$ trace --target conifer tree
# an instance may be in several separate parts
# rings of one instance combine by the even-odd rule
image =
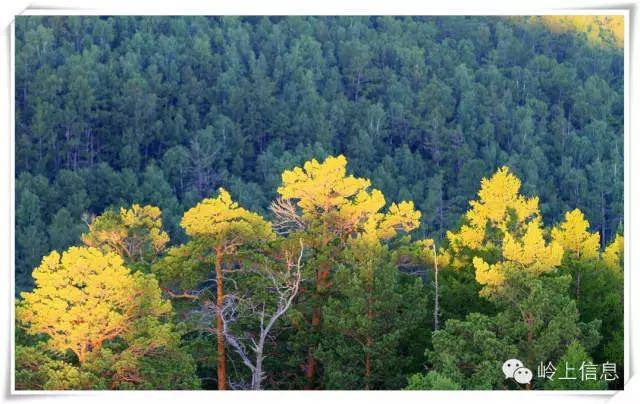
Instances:
[[[97,248],[105,252],[112,252],[118,254],[130,265],[140,264],[145,265],[154,261],[163,251],[169,240],[169,236],[163,229],[160,209],[154,206],[142,206],[135,204],[129,209],[122,208],[117,212],[109,210],[87,222],[88,232],[82,235],[82,240],[86,246]]]
[[[284,171],[282,175],[282,186],[278,188],[278,193],[286,200],[292,200],[300,210],[299,222],[309,238],[308,244],[314,249],[314,263],[309,266],[315,269],[310,287],[312,291],[310,329],[312,343],[307,348],[307,358],[305,366],[305,374],[308,389],[314,387],[316,382],[317,361],[315,351],[317,347],[317,339],[321,328],[323,303],[334,282],[332,278],[335,271],[336,259],[342,249],[341,245],[351,238],[361,235],[364,241],[375,242],[393,237],[399,229],[410,230],[418,225],[421,213],[414,210],[412,201],[391,205],[387,214],[380,213],[385,204],[384,195],[377,189],[368,190],[371,184],[368,179],[354,177],[346,173],[347,159],[343,156],[329,157],[321,163],[314,159],[305,163],[302,167]],[[297,217],[294,210],[290,216]]]
[[[560,244],[564,250],[564,257],[565,265],[572,269],[572,273],[575,285],[575,298],[579,301],[580,297],[582,273],[587,266],[593,267],[594,261],[599,255],[600,237],[599,233],[591,233],[588,231],[589,227],[589,222],[584,218],[584,214],[578,209],[565,213],[565,221],[551,231],[552,239]]]
[[[23,292],[16,316],[30,334],[44,334],[49,337],[48,344],[51,348],[61,353],[71,350],[80,363],[84,363],[91,355],[96,353],[104,343],[128,332],[138,320],[150,317],[166,316],[171,310],[170,303],[161,299],[160,290],[153,276],[131,271],[125,267],[122,259],[113,253],[103,253],[95,248],[73,247],[61,254],[55,251],[44,258],[40,266],[33,270],[36,288],[31,292]]]
[[[230,266],[225,269],[225,261],[232,259],[240,246],[253,241],[268,241],[274,237],[270,223],[264,220],[261,216],[239,207],[237,203],[232,200],[230,195],[225,189],[221,188],[217,197],[205,199],[189,210],[184,214],[181,224],[187,234],[213,251],[216,295],[214,308],[216,321],[214,329],[216,336],[217,365],[218,389],[223,390],[227,389],[227,378],[224,329],[221,314],[225,296],[224,281],[224,272],[231,270]]]

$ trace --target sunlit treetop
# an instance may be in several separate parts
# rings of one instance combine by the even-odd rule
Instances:
[[[48,342],[51,348],[61,353],[70,350],[76,354],[80,362],[84,362],[88,355],[100,347],[106,341],[111,340],[127,332],[136,319],[146,316],[160,316],[170,312],[172,306],[161,298],[160,290],[153,276],[143,274],[139,272],[133,273],[124,266],[122,258],[114,253],[104,253],[96,248],[72,247],[61,255],[55,251],[43,258],[40,266],[34,269],[35,289],[31,292],[23,292],[16,313],[19,323],[31,334],[45,334],[49,336]]]
[[[552,239],[562,245],[566,253],[570,254],[574,257],[580,259],[584,258],[589,259],[597,258],[599,250],[600,238],[599,233],[596,232],[592,233],[588,231],[589,227],[589,222],[585,219],[584,214],[578,209],[565,213],[565,220],[557,227],[551,230]]]
[[[275,237],[270,224],[259,215],[240,207],[231,198],[230,194],[224,189],[220,187],[218,197],[205,199],[186,212],[183,217],[181,223],[187,234],[193,237],[203,237],[209,239],[216,248],[233,248],[242,243],[249,240],[270,240]]]
[[[399,232],[403,232],[407,233],[412,231],[420,225],[420,221],[421,213],[415,209],[412,201],[404,201],[399,204],[393,203],[386,214],[378,213],[372,214],[366,222],[364,223],[362,237],[366,239],[375,240],[387,240],[396,236]]]
[[[504,234],[511,228],[523,225],[526,222],[539,216],[538,197],[527,198],[519,194],[521,183],[519,179],[509,171],[507,166],[501,168],[489,179],[483,178],[481,182],[481,188],[478,193],[478,198],[470,203],[471,207],[466,214],[467,224],[463,225],[458,233],[448,232],[447,235],[455,252],[465,247],[472,249],[480,248],[487,238],[487,227],[498,229]]]
[[[413,202],[402,202],[398,204],[392,204],[386,214],[379,212],[386,204],[384,196],[378,189],[370,189],[370,180],[347,175],[346,169],[347,159],[342,155],[335,157],[329,157],[321,163],[314,159],[305,163],[302,168],[298,167],[282,172],[282,186],[277,189],[282,198],[295,200],[297,205],[302,211],[303,219],[308,222],[319,220],[331,226],[331,230],[344,234],[363,233],[363,237],[382,240],[392,238],[400,231],[408,232],[418,227],[421,213],[414,209]]]
[[[157,207],[148,205],[143,207],[135,203],[130,209],[121,208],[119,213],[108,211],[97,217],[88,223],[89,232],[82,235],[82,240],[85,245],[97,248],[105,252],[114,252],[123,257],[129,262],[143,262],[154,259],[164,248],[169,241],[169,236],[162,228],[161,210]]]
[[[466,214],[466,222],[457,233],[450,232],[447,234],[454,256],[466,247],[472,254],[472,263],[475,269],[477,282],[485,286],[483,293],[487,293],[504,282],[506,269],[512,268],[534,274],[539,274],[551,271],[560,264],[563,256],[563,247],[558,241],[546,242],[539,210],[537,197],[526,198],[520,194],[521,181],[506,168],[502,166],[491,178],[482,180],[477,199],[470,202],[471,207]],[[478,253],[482,250],[489,250],[499,254],[495,263],[486,262]],[[458,257],[452,261],[454,266],[465,265],[464,261]]]
[[[624,44],[624,17],[620,15],[552,15],[529,17],[530,22],[539,23],[545,26],[551,31],[555,33],[574,32],[583,34],[590,44],[600,46],[610,44],[618,48],[623,48]]]
[[[501,253],[502,260],[494,264],[489,264],[482,257],[473,257],[473,264],[476,271],[476,279],[478,283],[487,287],[483,290],[484,294],[490,292],[492,288],[501,286],[504,281],[506,268],[513,268],[537,275],[551,271],[561,264],[564,251],[561,244],[556,241],[547,243],[544,238],[543,230],[539,218],[527,223],[525,233],[520,237],[516,237],[507,231],[504,236]]]
[[[561,244],[555,241],[549,243],[545,242],[541,221],[537,219],[526,224],[526,230],[523,236],[519,238],[515,238],[511,233],[506,233],[503,242],[502,254],[504,259],[519,264],[524,267],[533,272],[538,273],[546,272],[561,264],[563,253],[563,249]]]
[[[335,157],[329,156],[322,164],[315,159],[308,161],[302,167],[296,167],[291,170],[285,170],[282,175],[282,185],[278,189],[278,193],[285,199],[296,199],[298,205],[305,214],[309,215],[347,208],[355,204],[368,207],[370,211],[377,212],[384,204],[384,197],[379,191],[366,192],[367,188],[371,185],[369,180],[346,175],[346,169],[347,159],[342,155]]]
[[[603,259],[606,264],[611,268],[621,269],[623,267],[624,253],[624,239],[622,235],[617,234],[615,238],[605,249],[603,253]]]

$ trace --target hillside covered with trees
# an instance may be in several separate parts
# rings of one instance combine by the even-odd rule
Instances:
[[[16,387],[20,389],[524,389],[501,372],[504,360],[518,357],[535,373],[538,363],[617,364],[617,374],[586,381],[533,378],[527,389],[618,389],[623,381],[623,56],[618,39],[606,36],[620,28],[608,19],[594,19],[599,28],[582,35],[575,20],[462,17],[22,17],[16,18]]]
[[[578,35],[552,33],[538,24],[520,25],[501,18],[485,17],[407,18],[373,17],[316,18],[94,17],[18,17],[16,29],[16,247],[19,288],[30,286],[30,272],[48,250],[64,248],[76,242],[85,228],[82,214],[99,214],[107,208],[149,203],[162,207],[165,226],[174,241],[185,240],[178,224],[182,212],[223,185],[246,207],[264,214],[274,196],[282,172],[311,158],[343,153],[356,174],[369,178],[392,200],[411,199],[424,213],[418,234],[441,239],[448,228],[457,225],[481,178],[505,163],[523,180],[523,193],[541,195],[541,210],[552,224],[561,220],[563,212],[578,206],[604,241],[612,241],[623,217],[623,54],[618,48],[593,47]]]

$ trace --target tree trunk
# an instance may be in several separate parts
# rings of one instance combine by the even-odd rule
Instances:
[[[311,334],[318,334],[321,322],[321,302],[320,295],[325,292],[328,286],[328,281],[331,264],[327,260],[321,263],[316,271],[316,285],[314,293],[314,299],[312,315],[311,330]],[[306,389],[313,389],[317,367],[317,361],[315,357],[315,343],[308,347],[307,361],[305,367]],[[327,221],[323,223],[322,243],[321,247],[323,250],[327,248],[329,241],[328,233],[329,234]],[[329,209],[329,205],[325,205],[325,212]]]
[[[218,365],[217,369],[218,385],[218,390],[226,390],[227,388],[226,362],[224,341],[223,322],[220,311],[222,307],[224,295],[223,287],[222,264],[221,250],[216,250],[216,262],[215,266],[217,286],[216,285],[217,293],[216,307],[217,305],[216,319],[217,353],[218,356],[217,361]]]
[[[86,348],[84,347],[82,348],[76,352],[78,359],[78,360],[81,365],[84,364],[84,363],[86,359]]]
[[[528,365],[533,363],[533,327],[533,315],[530,313],[526,313],[527,336],[528,350],[527,361]]]
[[[256,352],[256,363],[252,373],[252,390],[261,390],[262,372],[262,366],[263,358],[262,345]]]
[[[314,351],[316,346],[310,346],[308,350],[307,362],[305,367],[306,389],[313,389],[317,363]],[[317,333],[321,321],[321,317],[320,308],[316,306],[313,308],[312,321],[312,333]]]
[[[370,387],[370,380],[372,372],[371,365],[371,355],[370,350],[372,346],[373,341],[371,335],[367,336],[367,351],[365,355],[365,385],[364,389],[369,391]]]
[[[439,237],[443,237],[444,235],[444,208],[443,185],[441,180],[440,184],[439,201],[439,228],[438,233]]]

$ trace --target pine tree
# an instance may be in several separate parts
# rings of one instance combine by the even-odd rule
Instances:
[[[23,292],[18,306],[17,317],[30,334],[45,334],[49,336],[49,346],[61,353],[71,350],[82,364],[106,342],[128,331],[137,319],[147,316],[164,316],[172,310],[170,304],[160,298],[160,291],[154,278],[140,273],[131,273],[120,257],[112,253],[104,254],[95,248],[73,247],[61,254],[54,251],[43,259],[41,265],[33,270],[36,286],[33,292]]]
[[[216,323],[215,327],[218,367],[217,366],[218,389],[223,390],[227,388],[226,356],[225,351],[225,339],[221,312],[224,302],[225,293],[224,284],[224,272],[231,270],[230,266],[225,269],[225,261],[232,259],[240,246],[253,240],[267,241],[274,237],[270,224],[258,215],[238,206],[236,202],[232,201],[230,194],[225,190],[221,188],[218,197],[205,199],[184,214],[181,225],[189,236],[208,246],[216,256],[214,265],[216,293],[215,308]]]
[[[302,213],[296,221],[309,239],[308,243],[313,250],[313,258],[308,266],[316,269],[309,287],[313,292],[311,298],[310,343],[307,347],[307,360],[305,366],[305,374],[308,389],[314,387],[316,382],[317,361],[315,352],[322,323],[323,302],[332,287],[336,264],[335,259],[341,250],[338,243],[343,242],[354,236],[361,235],[363,241],[376,243],[380,240],[392,238],[399,230],[409,231],[417,227],[420,217],[420,212],[414,210],[412,201],[391,205],[387,214],[379,212],[385,204],[385,199],[381,192],[375,189],[369,191],[370,184],[369,180],[346,174],[347,159],[342,155],[335,157],[329,157],[321,163],[314,159],[305,163],[303,167],[297,167],[282,173],[282,185],[277,192],[287,200],[293,200]],[[295,210],[289,215],[281,215],[276,221],[291,221],[291,216],[298,218]]]
[[[112,252],[122,257],[129,266],[139,266],[143,268],[154,262],[162,252],[169,241],[169,236],[163,229],[160,209],[154,206],[142,206],[135,204],[129,209],[121,208],[119,212],[107,211],[101,215],[92,219],[87,223],[89,231],[81,236],[83,242],[86,246],[97,248],[105,252]]]

